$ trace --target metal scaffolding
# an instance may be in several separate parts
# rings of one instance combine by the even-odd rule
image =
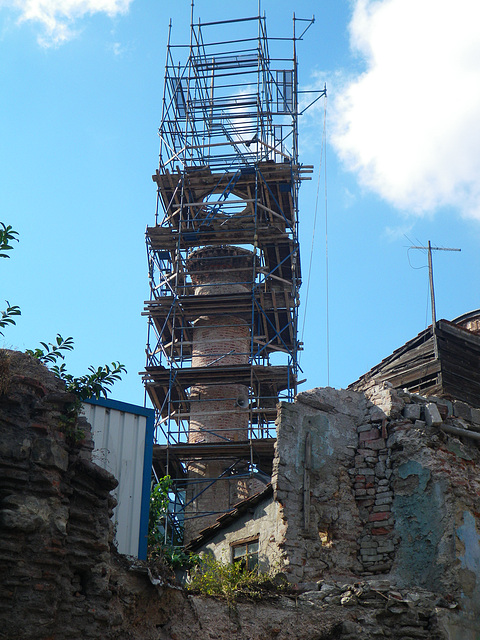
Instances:
[[[296,44],[313,21],[294,18],[291,38],[267,38],[265,16],[240,19],[191,24],[189,45],[172,45],[170,24],[167,48],[160,140],[159,168],[153,177],[158,193],[155,225],[147,228],[146,237],[151,295],[145,310],[150,322],[144,383],[157,412],[155,462],[158,475],[170,474],[174,480],[176,526],[187,518],[214,516],[226,509],[217,507],[189,512],[188,507],[214,483],[238,476],[267,478],[271,473],[275,432],[276,406],[279,400],[291,401],[296,393],[298,366],[297,320],[301,279],[298,237],[298,192],[301,180],[308,179],[313,167],[298,164],[298,100]],[[199,325],[210,335],[237,330],[244,336],[232,344],[220,341],[216,348],[209,337],[208,362],[196,354],[200,338],[194,337]],[[224,470],[216,477],[190,477],[189,464],[200,461],[225,460]],[[248,429],[228,423],[229,414],[248,413]],[[246,388],[248,398],[225,397],[224,390]],[[216,411],[222,413],[222,430],[207,425]],[[269,49],[283,53],[289,47],[289,57],[271,57]],[[193,413],[201,411],[201,425],[193,428]],[[188,494],[188,484],[198,486]],[[223,404],[216,401],[216,388]],[[295,35],[300,23],[302,35]],[[206,396],[197,390],[208,388]]]

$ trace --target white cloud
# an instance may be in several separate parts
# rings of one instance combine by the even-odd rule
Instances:
[[[455,206],[465,215],[480,219],[480,39],[477,31],[480,20],[480,3],[475,0],[376,0],[356,0],[350,28],[351,46],[365,61],[366,71],[346,84],[333,101],[334,134],[332,138],[335,148],[349,169],[357,173],[362,183],[398,208],[412,213],[421,214],[443,206]]]
[[[0,6],[10,7],[20,12],[19,22],[29,21],[39,23],[43,28],[43,34],[38,37],[39,44],[48,47],[62,44],[76,35],[75,22],[89,15],[96,13],[104,13],[111,17],[128,12],[129,4],[134,0],[0,0]]]
[[[112,51],[115,56],[118,56],[122,55],[124,50],[121,44],[122,43],[116,42],[111,45],[111,49]]]

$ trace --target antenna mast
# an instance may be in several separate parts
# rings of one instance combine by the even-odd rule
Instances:
[[[436,337],[436,312],[434,286],[433,269],[432,251],[454,251],[459,252],[462,250],[458,248],[452,248],[432,247],[429,240],[427,247],[419,246],[412,246],[411,249],[424,250],[428,252],[429,285],[430,289],[432,321],[432,331],[434,339],[434,344],[435,358],[438,358],[438,349]]]

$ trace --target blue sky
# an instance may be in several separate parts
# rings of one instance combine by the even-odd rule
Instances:
[[[430,323],[427,258],[424,252],[408,250],[410,244],[461,248],[461,253],[435,252],[434,259],[437,316],[449,319],[479,307],[480,173],[480,41],[476,32],[480,11],[477,0],[457,0],[454,15],[447,0],[297,0],[262,0],[270,35],[291,35],[293,11],[299,17],[317,17],[298,49],[301,88],[328,86],[326,159],[321,157],[324,103],[319,103],[300,119],[301,162],[316,165],[312,181],[301,186],[300,225],[304,284],[301,291],[305,311],[319,167],[321,174],[301,366],[307,379],[302,389],[328,385],[343,388]],[[157,166],[163,71],[169,17],[173,20],[173,41],[187,41],[191,2],[183,0],[171,5],[155,0],[0,0],[0,187],[1,219],[21,233],[11,259],[1,261],[0,298],[23,309],[16,327],[7,329],[0,345],[23,350],[54,339],[57,333],[74,337],[76,348],[65,360],[70,371],[79,376],[89,365],[121,360],[129,372],[111,395],[121,401],[142,404],[144,395],[139,374],[145,362],[146,320],[141,314],[148,292],[144,229],[155,220],[155,188],[151,178]],[[218,3],[196,0],[195,15],[205,21],[239,16],[233,4],[218,14]],[[326,314],[326,210],[328,223],[329,367],[327,363]],[[256,15],[257,0],[245,0],[241,15]]]

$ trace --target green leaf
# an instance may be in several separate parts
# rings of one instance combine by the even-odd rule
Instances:
[[[1,311],[0,320],[0,329],[8,326],[9,325],[15,325],[16,323],[12,316],[17,316],[21,315],[21,310],[17,305],[11,306],[9,302],[6,300],[7,308],[5,311]],[[4,335],[2,331],[0,331],[0,335]]]

